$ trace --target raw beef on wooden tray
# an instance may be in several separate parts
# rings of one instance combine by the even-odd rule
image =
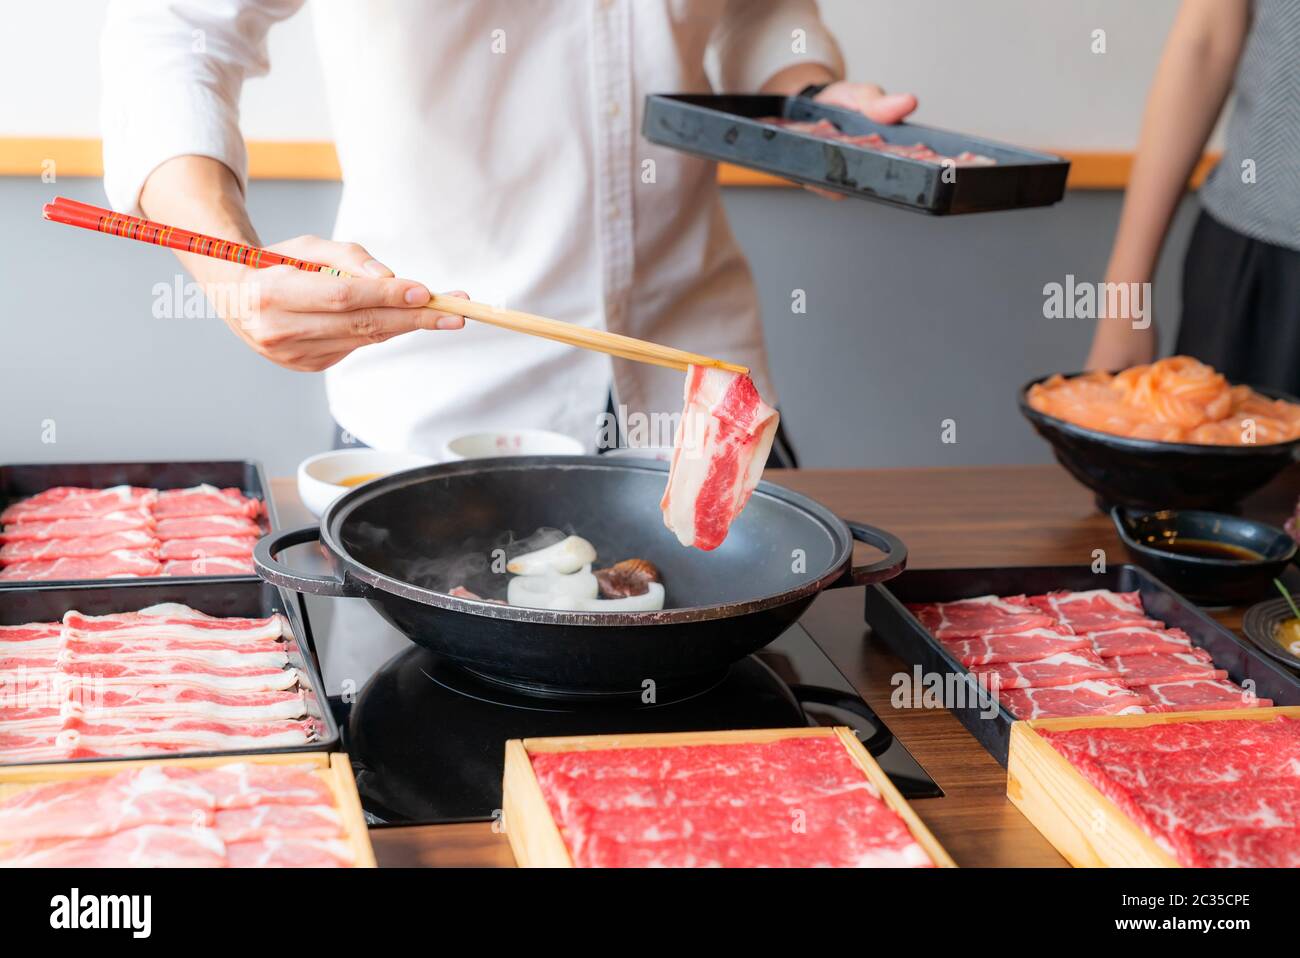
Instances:
[[[1022,596],[1001,597],[988,595],[979,597],[938,603],[912,604],[907,607],[935,637],[941,640],[966,638],[1024,632],[1033,629],[1053,628],[1058,624],[1055,615],[1036,608]]]
[[[1077,633],[1084,633],[1126,627],[1158,627],[1162,624],[1146,616],[1138,592],[1118,593],[1103,588],[1081,592],[1055,592],[1030,597],[1028,601]]]
[[[258,520],[264,505],[236,489],[201,485],[190,488],[161,491],[124,486],[107,489],[57,487],[7,507],[0,534],[0,580],[66,580],[153,576],[247,575],[253,573],[252,550],[263,530]]]
[[[176,766],[148,766],[105,776],[95,776],[29,787],[0,802],[0,867],[168,867],[349,866],[355,859],[331,792],[310,766],[237,763],[204,769]]]
[[[1067,716],[1132,714],[1144,712],[1148,699],[1140,690],[1129,689],[1115,682],[1101,679],[1089,679],[1066,685],[1042,688],[1004,689],[998,693],[999,701],[1018,719],[1030,719]]]
[[[791,737],[767,743],[649,747],[534,753],[531,763],[575,865],[582,867],[829,866],[879,867],[928,866],[933,864],[900,817],[885,802],[836,737]]]
[[[181,604],[167,603],[132,612],[92,617],[70,610],[60,622],[0,627],[0,720],[0,763],[208,751],[226,751],[304,745],[320,738],[320,727],[310,714],[302,675],[291,664],[292,636],[283,617],[250,618],[210,616]]]
[[[1015,633],[956,639],[940,639],[945,648],[966,667],[1030,661],[1067,652],[1091,649],[1090,637],[1075,635],[1060,627],[1054,626],[1047,628],[1034,628]]]
[[[1176,723],[1124,728],[1095,727],[1039,733],[1076,768],[1078,772],[1185,867],[1300,867],[1300,723],[1285,716],[1262,720],[1241,719]]]
[[[763,401],[750,378],[716,368],[691,366],[687,372],[684,411],[678,425],[667,485],[660,504],[665,524],[683,545],[711,551],[724,541],[732,523],[744,508],[761,477],[780,420],[777,411]]]

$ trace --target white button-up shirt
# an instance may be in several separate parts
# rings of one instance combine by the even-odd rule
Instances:
[[[314,0],[314,20],[343,183],[335,237],[360,243],[400,276],[418,279],[434,290],[465,289],[473,298],[724,358],[749,366],[762,393],[773,402],[752,278],[725,220],[713,164],[650,144],[639,136],[644,97],[651,92],[752,92],[792,63],[819,62],[840,73],[840,55],[812,0]],[[419,331],[359,349],[326,373],[330,409],[340,425],[370,446],[435,453],[456,434],[490,428],[547,428],[593,443],[610,388],[630,413],[656,414],[680,411],[681,374],[470,322],[459,332]],[[247,164],[236,108],[242,80],[268,71],[265,36],[272,23],[296,12],[304,0],[116,0],[109,8],[103,43],[105,189],[116,209],[136,212],[143,181],[164,160],[189,153],[217,158],[245,181]]]

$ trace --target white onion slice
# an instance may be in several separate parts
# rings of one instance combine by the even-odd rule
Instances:
[[[575,573],[584,566],[594,562],[597,556],[594,546],[586,540],[576,535],[572,535],[548,547],[517,556],[507,564],[507,571],[516,575],[535,576],[551,573],[566,574]]]
[[[569,574],[519,575],[511,579],[507,585],[507,600],[510,605],[549,609],[572,609],[572,604],[579,601],[596,599],[599,593],[599,583],[588,564],[579,571]]]

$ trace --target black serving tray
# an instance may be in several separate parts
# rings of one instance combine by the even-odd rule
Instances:
[[[325,688],[308,625],[296,596],[258,579],[210,578],[198,580],[178,578],[119,580],[110,586],[99,582],[70,585],[32,584],[0,591],[0,624],[58,621],[67,612],[74,609],[90,616],[138,610],[158,603],[177,602],[214,616],[265,617],[277,611],[285,615],[293,632],[296,649],[289,654],[289,663],[305,677],[308,714],[320,722],[323,730],[319,740],[302,745],[230,751],[185,752],[70,760],[66,763],[137,760],[145,758],[183,758],[214,755],[325,752],[341,750],[339,728],[324,695]],[[0,766],[44,764],[48,762],[6,762],[0,752]],[[2,707],[0,710],[0,732],[4,727]]]
[[[194,460],[85,463],[81,462],[0,465],[0,510],[15,500],[28,497],[56,486],[77,486],[91,488],[109,488],[120,484],[162,489],[185,488],[205,483],[221,488],[238,488],[247,496],[262,499],[267,523],[271,532],[279,528],[269,486],[260,463],[252,460]],[[0,581],[0,591],[37,585],[57,585],[69,583],[92,583],[108,586],[142,582],[192,582],[257,580],[255,572],[241,575],[131,578],[78,580]]]
[[[1070,163],[1062,157],[916,124],[880,125],[854,111],[820,104],[808,98],[767,95],[709,95],[677,94],[647,96],[641,133],[651,142],[709,158],[759,170],[823,189],[936,215],[995,211],[1045,206],[1063,199]],[[997,160],[994,166],[956,167],[947,178],[943,166],[840,143],[758,122],[758,118],[776,116],[800,120],[828,119],[847,134],[878,133],[887,143],[921,143],[951,157],[968,150]]]
[[[895,579],[866,589],[865,617],[875,635],[910,666],[919,666],[923,672],[968,677],[966,706],[951,709],[959,720],[1004,767],[1007,763],[1011,726],[1016,719],[999,703],[996,717],[985,717],[969,671],[905,608],[905,603],[941,602],[984,595],[1040,594],[1060,589],[1079,591],[1103,588],[1118,592],[1138,591],[1149,616],[1186,632],[1194,644],[1205,649],[1235,683],[1253,682],[1255,694],[1281,705],[1300,705],[1300,678],[1262,654],[1149,573],[1126,563],[1095,574],[1089,566],[1049,566],[924,570],[908,570]]]

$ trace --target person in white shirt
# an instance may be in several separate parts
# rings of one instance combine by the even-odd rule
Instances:
[[[630,411],[657,414],[680,411],[680,374],[478,324],[423,308],[430,287],[469,290],[474,298],[724,358],[750,367],[761,393],[774,403],[751,274],[726,222],[713,164],[650,144],[639,136],[643,99],[650,92],[803,92],[892,124],[915,109],[916,98],[843,81],[840,51],[811,0],[438,0],[314,0],[314,23],[344,186],[333,241],[304,235],[270,248],[355,273],[351,281],[279,267],[260,271],[182,254],[186,267],[202,284],[255,283],[254,298],[221,297],[225,321],[253,350],[290,370],[325,371],[330,410],[340,427],[368,446],[436,454],[456,434],[488,428],[545,428],[592,443],[610,398]],[[104,182],[114,208],[239,242],[262,245],[245,208],[246,152],[237,121],[242,81],[267,72],[266,32],[302,7],[302,0],[113,0],[102,37]]]

